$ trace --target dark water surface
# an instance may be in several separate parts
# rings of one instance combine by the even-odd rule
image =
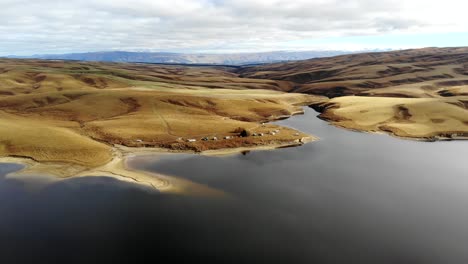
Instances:
[[[1,263],[39,263],[46,259],[70,263],[123,262],[136,263],[140,256],[150,256],[151,261],[165,263],[162,259],[224,263],[395,263],[468,263],[468,142],[457,141],[428,143],[397,139],[384,135],[357,133],[336,128],[316,118],[314,110],[306,109],[306,115],[278,122],[319,136],[322,140],[299,147],[218,157],[194,155],[169,155],[158,161],[136,159],[131,163],[137,168],[174,175],[224,191],[232,197],[228,199],[200,198],[155,193],[139,187],[104,177],[74,179],[54,184],[40,191],[27,192],[17,180],[4,179],[1,175],[21,168],[15,165],[0,165],[0,259],[9,260]]]

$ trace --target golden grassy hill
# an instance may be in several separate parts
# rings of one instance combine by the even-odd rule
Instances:
[[[320,116],[324,119],[330,121],[334,124],[343,127],[363,131],[377,132],[381,131],[390,133],[397,136],[409,138],[430,140],[443,139],[460,139],[468,137],[468,96],[462,97],[438,98],[402,98],[380,97],[347,96],[334,98],[325,103],[316,105],[315,108],[319,108],[323,112]]]
[[[28,157],[38,161],[66,162],[88,167],[95,167],[109,162],[113,156],[113,145],[121,145],[132,147],[160,147],[169,149],[198,151],[227,148],[288,144],[308,136],[294,130],[273,125],[260,125],[260,123],[301,112],[301,105],[309,104],[317,98],[307,95],[278,92],[285,83],[276,81],[239,78],[227,67],[191,67],[138,64],[90,63],[55,61],[0,59],[0,156]],[[238,137],[240,127],[252,133],[265,133],[262,137]],[[276,135],[268,135],[271,130],[282,130]],[[210,140],[202,141],[207,136]],[[196,138],[195,142],[187,141]]]
[[[19,93],[37,93],[54,91],[92,89],[102,89],[132,87],[140,86],[150,88],[165,89],[181,88],[194,89],[208,88],[231,89],[250,89],[289,90],[289,82],[244,78],[240,78],[235,72],[237,67],[205,67],[189,66],[121,63],[75,62],[59,61],[0,59],[0,94],[7,95],[13,95]]]
[[[467,102],[468,90],[468,48],[431,48],[375,53],[356,54],[294,62],[273,64],[244,68],[237,71],[242,76],[248,78],[262,78],[289,82],[290,91],[320,95],[324,95],[333,99],[315,104],[315,108],[322,112],[321,117],[339,126],[364,131],[384,131],[398,136],[422,139],[453,138],[468,138],[468,106]],[[353,97],[345,95],[357,95]]]

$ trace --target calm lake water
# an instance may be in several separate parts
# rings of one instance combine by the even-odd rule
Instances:
[[[217,157],[184,154],[178,155],[164,155],[162,159],[135,159],[131,163],[135,168],[174,175],[221,190],[229,194],[229,198],[190,197],[155,193],[141,187],[104,177],[73,179],[51,185],[39,191],[27,191],[21,183],[1,176],[21,167],[5,164],[0,167],[0,259],[9,260],[1,263],[40,262],[45,259],[68,261],[65,263],[94,263],[98,261],[135,262],[142,255],[151,256],[154,262],[167,258],[173,261],[184,260],[224,263],[228,262],[247,263],[468,263],[468,142],[460,141],[428,143],[397,139],[386,135],[366,134],[336,128],[316,118],[316,111],[306,108],[306,114],[277,122],[319,136],[322,140],[299,147]]]

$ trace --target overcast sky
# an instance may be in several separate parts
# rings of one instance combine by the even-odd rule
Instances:
[[[116,0],[0,0],[0,55],[20,55],[118,50],[139,51],[210,52],[239,52],[281,50],[349,50],[422,47],[429,46],[468,46],[468,1],[464,0],[271,0]]]

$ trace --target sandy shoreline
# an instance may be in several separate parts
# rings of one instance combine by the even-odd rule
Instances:
[[[64,163],[54,163],[50,162],[44,163],[37,162],[27,158],[7,157],[0,158],[0,163],[12,163],[22,165],[22,169],[5,175],[5,179],[13,179],[23,181],[28,189],[39,189],[50,184],[74,178],[93,177],[110,177],[122,181],[137,184],[150,190],[167,193],[191,195],[216,196],[224,195],[223,193],[209,187],[167,175],[131,169],[127,164],[127,159],[141,155],[147,155],[151,152],[141,153],[136,152],[129,156],[117,155],[108,163],[102,166],[95,168],[86,168]],[[160,154],[166,154],[169,152],[159,152],[153,151],[152,156]]]
[[[298,146],[317,140],[315,136],[310,136],[291,142],[281,142],[265,145],[254,146],[202,151],[202,152],[175,150],[160,148],[133,148],[122,146],[113,146],[112,160],[105,165],[94,168],[88,168],[81,166],[67,163],[51,162],[38,162],[32,159],[25,157],[0,157],[0,163],[13,163],[22,165],[24,168],[6,175],[5,178],[13,178],[24,182],[33,181],[36,187],[45,186],[63,180],[80,177],[91,177],[95,176],[110,177],[122,181],[138,184],[160,192],[177,194],[211,196],[225,196],[226,194],[221,191],[183,179],[168,175],[138,170],[136,170],[128,165],[129,160],[144,156],[149,156],[153,159],[159,155],[180,154],[191,154],[215,156],[230,155],[249,151],[272,150],[280,148]]]

